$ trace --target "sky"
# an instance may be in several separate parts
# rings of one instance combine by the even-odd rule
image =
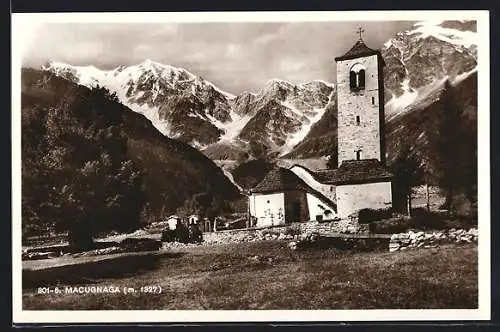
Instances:
[[[268,80],[276,78],[298,83],[319,79],[335,83],[335,67],[334,58],[343,54],[350,49],[359,37],[356,31],[361,26],[365,32],[361,35],[368,47],[378,49],[397,32],[409,29],[415,22],[406,21],[374,22],[358,22],[323,22],[189,23],[44,23],[33,29],[31,37],[25,47],[22,60],[22,66],[38,68],[49,61],[63,62],[73,65],[93,65],[101,69],[112,69],[122,65],[131,65],[140,63],[147,59],[161,63],[183,68],[210,81],[225,91],[235,94],[245,91],[259,91]]]

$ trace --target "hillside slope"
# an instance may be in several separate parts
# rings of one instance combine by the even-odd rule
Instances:
[[[22,102],[23,126],[34,142],[45,140],[47,135],[51,135],[50,127],[45,126],[47,113],[52,109],[57,109],[65,114],[75,114],[76,107],[81,107],[82,112],[105,112],[107,118],[113,118],[114,124],[126,138],[126,156],[140,166],[144,174],[144,187],[148,211],[153,215],[167,214],[173,212],[196,193],[207,192],[212,196],[224,200],[232,200],[239,196],[238,190],[211,160],[194,148],[180,141],[168,138],[155,129],[151,123],[143,116],[118,103],[113,104],[106,109],[91,110],[92,105],[83,98],[94,98],[93,93],[83,86],[75,84],[48,72],[25,69],[22,72]],[[95,125],[97,119],[82,114],[82,118],[74,119],[84,127]],[[28,158],[28,146],[23,144],[23,165],[30,165]],[[78,145],[74,144],[69,147],[78,151]],[[87,154],[86,150],[81,150],[82,155]],[[31,118],[29,128],[27,120]],[[90,154],[89,161],[93,158]]]

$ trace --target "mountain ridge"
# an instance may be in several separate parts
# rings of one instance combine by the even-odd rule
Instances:
[[[333,153],[331,149],[320,148],[325,143],[336,144],[336,125],[335,84],[319,80],[298,84],[294,84],[278,78],[269,79],[262,88],[255,92],[245,91],[237,95],[230,94],[218,88],[212,83],[184,69],[147,60],[140,64],[129,66],[120,66],[103,74],[94,66],[80,67],[54,63],[45,68],[69,79],[80,81],[80,84],[89,85],[101,83],[117,93],[124,104],[147,117],[160,132],[169,137],[176,138],[199,149],[212,159],[238,159],[249,155],[254,158],[263,151],[275,157],[320,157]],[[384,70],[385,82],[385,105],[387,122],[410,111],[417,105],[425,107],[431,103],[445,80],[449,79],[455,85],[476,72],[477,58],[475,23],[468,21],[430,21],[416,23],[411,29],[399,32],[385,43],[381,51],[386,63]]]
[[[87,87],[101,85],[116,93],[122,103],[137,112],[146,116],[161,133],[169,137],[179,139],[202,150],[213,144],[223,143],[235,146],[248,146],[248,140],[255,131],[255,125],[250,124],[250,128],[245,128],[254,116],[270,111],[276,111],[276,107],[282,108],[281,115],[274,120],[295,124],[282,131],[277,131],[270,128],[262,128],[266,133],[260,132],[259,136],[272,135],[269,140],[260,142],[268,149],[275,150],[280,154],[284,150],[289,150],[305,135],[301,130],[318,121],[333,89],[334,85],[323,80],[314,80],[310,82],[295,84],[279,79],[269,79],[263,88],[256,92],[244,92],[236,96],[217,88],[214,84],[184,69],[147,60],[139,64],[130,66],[122,66],[109,70],[101,70],[93,66],[74,66],[58,62],[51,62],[42,69]],[[277,101],[281,106],[273,105]]]
[[[144,184],[149,210],[155,217],[166,217],[166,213],[174,213],[177,207],[182,206],[184,201],[201,192],[206,192],[223,200],[231,200],[239,197],[239,190],[215,163],[195,148],[178,140],[166,137],[156,130],[148,120],[141,115],[116,102],[115,107],[104,110],[99,108],[99,112],[109,112],[111,117],[115,117],[120,125],[119,130],[127,137],[126,156],[142,167],[144,171]],[[47,72],[30,69],[24,69],[21,76],[22,106],[21,112],[26,116],[33,112],[42,116],[52,109],[59,110],[64,113],[74,113],[75,105],[81,105],[83,111],[87,106],[86,100],[82,100],[81,96],[94,95],[89,89]],[[45,137],[45,131],[33,131],[32,135],[37,135],[33,141],[37,142]],[[36,124],[46,126],[43,119],[36,118]],[[94,119],[82,114],[87,117],[90,125]],[[23,126],[28,123],[23,120]],[[76,123],[81,120],[75,118]],[[82,149],[82,153],[88,152]]]

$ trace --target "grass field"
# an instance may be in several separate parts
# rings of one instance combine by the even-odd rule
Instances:
[[[287,249],[285,242],[273,242],[269,241],[219,246],[192,248],[185,252],[162,252],[138,256],[126,256],[111,260],[61,267],[38,271],[23,271],[23,310],[118,309],[318,309],[477,308],[477,247],[473,244],[444,246],[438,249],[407,250],[393,253],[340,251],[332,249],[293,252]],[[92,285],[124,287],[161,286],[162,294],[137,293],[133,294],[84,294],[38,295],[35,288],[39,286],[50,287],[70,285]]]

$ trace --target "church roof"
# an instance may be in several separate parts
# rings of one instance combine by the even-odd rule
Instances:
[[[315,176],[319,182],[323,183],[339,185],[346,184],[356,184],[385,181],[391,180],[393,176],[377,159],[363,159],[361,160],[345,160],[338,169],[324,170],[315,171]]]
[[[251,192],[263,193],[264,192],[276,192],[288,190],[307,190],[307,184],[294,173],[290,170],[285,168],[280,168],[269,171],[261,182],[251,189]]]
[[[379,50],[375,50],[368,47],[366,45],[362,39],[359,39],[349,51],[343,55],[335,58],[335,61],[339,61],[352,59],[362,57],[374,55],[378,55],[379,59],[380,61],[381,59],[381,64],[384,65],[385,64],[382,57],[381,53]]]
[[[258,185],[251,189],[251,193],[268,193],[281,192],[291,190],[301,190],[312,194],[325,203],[332,206],[336,210],[337,207],[335,202],[333,202],[325,196],[308,185],[290,169],[280,167],[280,168],[269,171],[262,181]]]

